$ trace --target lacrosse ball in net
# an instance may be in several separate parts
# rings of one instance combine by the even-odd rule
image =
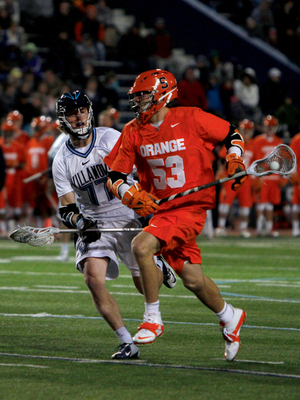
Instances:
[[[279,162],[277,161],[272,161],[270,164],[270,169],[273,170],[279,170],[280,166]]]

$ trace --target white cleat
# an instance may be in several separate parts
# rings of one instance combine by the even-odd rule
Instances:
[[[157,337],[161,336],[164,332],[164,327],[162,322],[160,313],[156,314],[149,314],[145,313],[143,323],[138,327],[138,331],[133,338],[133,342],[136,344],[149,344],[154,342]]]
[[[233,308],[234,314],[233,318],[230,322],[225,325],[220,322],[220,326],[222,327],[222,331],[223,337],[225,341],[225,353],[224,353],[226,361],[233,361],[239,351],[240,347],[240,340],[239,336],[241,327],[245,321],[246,315],[245,311],[231,306]]]

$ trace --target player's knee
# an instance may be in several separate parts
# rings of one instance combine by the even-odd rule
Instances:
[[[203,277],[199,277],[189,280],[182,280],[183,282],[184,287],[191,291],[191,292],[195,293],[203,290],[205,283]]]
[[[154,253],[151,247],[148,242],[142,235],[137,235],[133,240],[131,244],[131,248],[134,255],[137,260],[143,258],[149,257],[153,255]]]

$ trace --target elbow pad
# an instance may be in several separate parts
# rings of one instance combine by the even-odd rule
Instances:
[[[229,153],[229,149],[233,147],[233,148],[237,148],[236,149],[232,149],[230,153],[236,153],[238,157],[239,156],[242,157],[244,153],[245,149],[244,138],[236,128],[234,125],[230,125],[230,129],[228,134],[226,138],[225,138],[223,142],[227,150],[228,155]],[[240,154],[238,154],[238,153],[240,149]]]
[[[62,221],[66,227],[70,228],[68,229],[76,228],[76,223],[75,225],[72,221],[72,217],[76,214],[78,214],[80,213],[79,209],[75,203],[71,203],[67,205],[60,207],[58,211]]]

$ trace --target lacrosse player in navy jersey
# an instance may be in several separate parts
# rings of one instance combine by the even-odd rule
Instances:
[[[113,297],[105,287],[105,280],[112,280],[117,278],[119,274],[119,263],[117,255],[130,271],[135,285],[139,293],[143,292],[138,266],[131,252],[131,242],[136,232],[111,232],[87,231],[87,229],[104,228],[136,228],[141,227],[137,214],[130,210],[117,198],[113,196],[107,188],[108,168],[102,159],[111,152],[121,133],[111,128],[103,127],[95,128],[91,100],[84,94],[77,90],[70,93],[64,93],[56,103],[56,109],[61,129],[65,133],[69,135],[69,139],[60,147],[54,159],[52,169],[54,182],[60,203],[59,213],[63,223],[69,228],[76,228],[81,231],[76,242],[76,265],[78,270],[84,274],[86,284],[90,291],[97,310],[112,329],[121,342],[118,351],[111,356],[115,359],[133,359],[139,357],[139,347],[134,344],[130,334],[124,325],[118,305]],[[171,288],[176,285],[176,278],[172,268],[159,256],[156,260],[159,283]],[[130,174],[128,180],[134,185],[134,178]]]

